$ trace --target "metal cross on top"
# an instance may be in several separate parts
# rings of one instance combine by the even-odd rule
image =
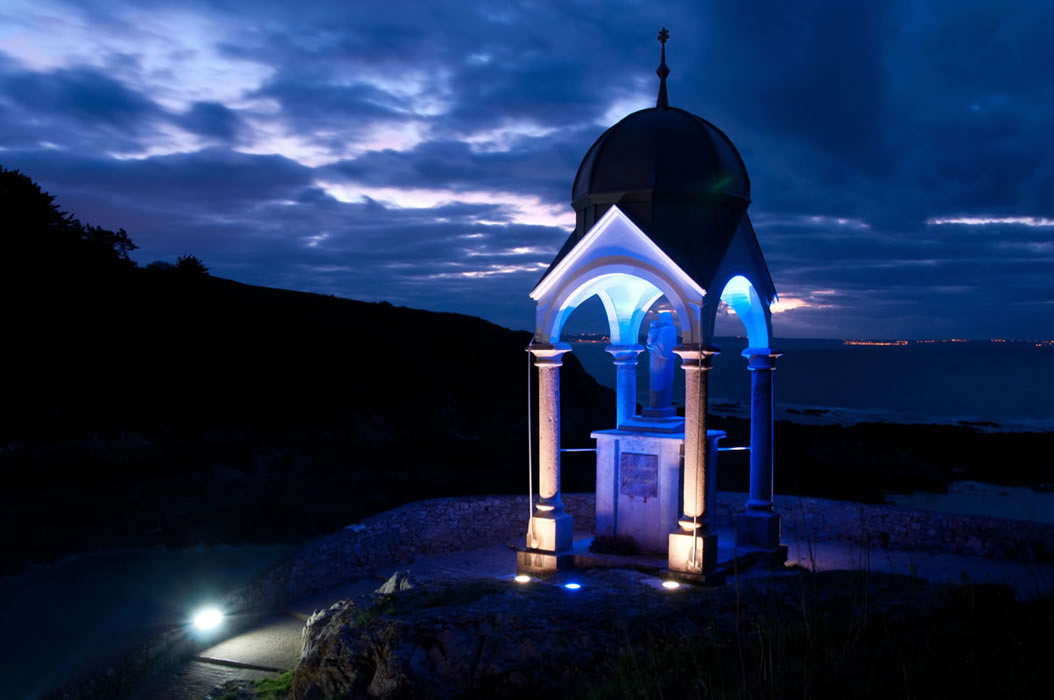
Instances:
[[[668,109],[668,97],[667,93],[666,80],[670,72],[669,68],[665,65],[665,44],[669,37],[669,31],[663,26],[658,34],[658,39],[662,45],[661,54],[661,62],[656,72],[660,79],[659,93],[657,98],[656,107],[662,109]]]

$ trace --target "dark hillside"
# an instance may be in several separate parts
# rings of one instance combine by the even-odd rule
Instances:
[[[5,526],[24,534],[5,569],[25,559],[123,543],[276,540],[326,532],[376,510],[413,499],[461,493],[526,491],[526,332],[514,332],[475,318],[247,285],[165,266],[94,273],[25,275],[4,294],[13,305],[5,351],[8,374],[0,416],[1,466],[10,485],[2,497]],[[586,444],[589,430],[610,423],[614,400],[586,374],[572,356],[561,373],[567,444]],[[578,479],[570,472],[564,488],[590,489],[592,472]]]

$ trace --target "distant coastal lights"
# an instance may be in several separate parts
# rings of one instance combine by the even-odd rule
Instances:
[[[910,345],[957,344],[976,344],[980,343],[1003,344],[1018,344],[1033,345],[1037,347],[1054,346],[1054,340],[1047,340],[1043,339],[1037,340],[1028,339],[1024,340],[1018,340],[1003,338],[979,339],[957,338],[948,338],[944,339],[894,339],[890,340],[868,339],[843,339],[842,344],[846,346],[889,346],[902,347]]]
[[[909,344],[907,340],[894,340],[886,341],[868,340],[848,339],[843,341],[843,345],[854,346],[906,346]]]
[[[1023,217],[934,217],[926,220],[926,225],[969,225],[973,226],[994,225],[1022,225],[1030,227],[1054,227],[1054,218],[1025,216]]]

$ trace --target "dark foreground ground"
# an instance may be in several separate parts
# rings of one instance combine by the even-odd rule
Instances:
[[[907,577],[860,572],[811,573],[799,571],[770,578],[748,579],[720,587],[668,590],[640,584],[635,572],[606,571],[578,592],[540,583],[520,587],[496,581],[434,586],[350,600],[315,616],[308,624],[304,659],[292,673],[258,684],[230,682],[210,697],[294,698],[298,700],[346,697],[418,698],[437,697],[712,698],[1045,698],[1054,679],[1049,631],[1054,619],[1054,600],[1018,602],[1006,588],[988,585],[940,587]]]

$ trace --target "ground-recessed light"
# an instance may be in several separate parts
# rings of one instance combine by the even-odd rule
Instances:
[[[515,576],[514,580],[519,583],[527,583],[531,581],[531,577],[524,574],[519,575]]]
[[[571,583],[564,584],[564,587],[569,590],[577,590],[581,588],[581,584],[573,582]]]
[[[664,580],[661,585],[665,588],[670,590],[679,588],[680,585],[679,582],[671,580]]]
[[[217,608],[211,607],[200,610],[193,616],[193,623],[195,627],[201,630],[208,630],[216,627],[223,621],[223,613]]]

